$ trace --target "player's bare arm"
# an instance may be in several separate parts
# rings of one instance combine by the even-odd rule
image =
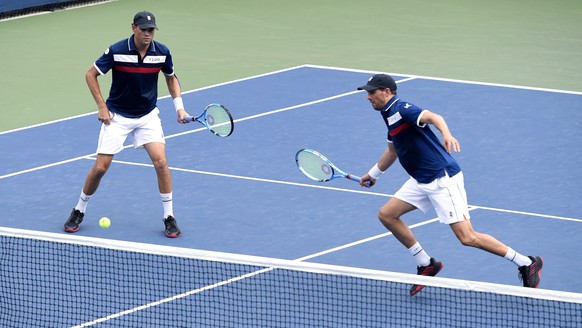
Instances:
[[[398,156],[394,147],[392,143],[389,143],[387,148],[381,156],[377,164],[377,169],[382,172],[386,171],[396,160]],[[371,187],[376,183],[376,179],[369,174],[371,173],[366,173],[362,178],[359,185],[366,187]]]
[[[189,116],[188,112],[183,108],[183,104],[181,101],[181,88],[178,79],[174,73],[174,75],[166,76],[166,83],[170,94],[173,100],[174,99],[180,98],[179,105],[180,108],[176,108],[177,118],[178,123],[188,123],[184,118],[185,116]],[[176,106],[176,102],[175,103]]]
[[[92,64],[85,76],[86,82],[91,93],[97,105],[98,109],[98,120],[106,125],[109,125],[111,120],[110,113],[102,96],[99,83],[97,79],[100,74],[96,68]]]
[[[441,133],[443,137],[443,145],[447,152],[451,153],[451,151],[460,152],[460,144],[457,139],[453,137],[450,131],[446,122],[442,116],[427,110],[421,115],[419,123],[424,124],[431,124],[435,126]]]
[[[393,144],[388,142],[388,146],[380,158],[378,162],[378,168],[382,171],[386,171],[396,160],[398,156],[395,149]]]

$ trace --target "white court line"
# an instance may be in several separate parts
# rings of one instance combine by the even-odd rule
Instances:
[[[277,74],[292,70],[299,69],[306,65],[302,65],[298,66],[280,70],[239,79],[217,84],[195,89],[182,92],[182,95],[186,94],[200,91],[226,85],[233,84],[245,81],[263,77]],[[94,115],[98,112],[93,110],[93,112],[77,115],[70,117],[37,124],[30,126],[20,128],[6,131],[0,132],[0,135],[24,130],[65,121],[87,116]],[[166,96],[158,97],[158,100],[168,98],[171,96],[166,94]]]
[[[189,169],[180,168],[176,167],[170,167],[170,170],[192,173],[215,176],[246,180],[279,184],[312,188],[347,192],[352,193],[372,195],[386,197],[393,197],[393,195],[389,194],[358,190],[347,189],[341,188],[331,187],[324,185],[317,185],[291,182],[287,181],[268,179],[253,177],[212,172]],[[114,163],[137,166],[150,167],[154,168],[152,164],[140,163],[127,161],[113,160]]]
[[[81,156],[61,161],[48,164],[29,169],[7,174],[0,176],[0,180],[3,179],[23,174],[33,172],[52,167],[84,159],[89,159],[91,155],[96,155],[95,152],[94,154],[86,155]]]
[[[393,232],[386,232],[381,234],[363,239],[323,251],[316,253],[298,259],[295,261],[303,261],[315,258],[324,255],[328,254],[351,247],[369,242],[378,239],[390,236]],[[415,224],[409,226],[410,229],[412,229],[429,224],[434,222],[438,222],[438,218],[435,218],[428,220]],[[468,209],[473,211],[473,208]]]
[[[385,72],[386,74],[398,76],[405,76],[418,79],[440,81],[453,83],[466,84],[489,86],[517,89],[536,91],[577,95],[582,95],[582,92],[566,90],[555,89],[536,87],[524,86],[507,84],[484,82],[455,79],[444,78],[428,76],[407,74],[389,72]],[[307,64],[303,67],[307,67],[320,69],[341,71],[372,74],[379,73],[378,71],[361,70],[329,66],[311,65]]]
[[[300,104],[278,109],[262,113],[249,116],[244,118],[234,119],[235,123],[270,115],[279,113],[312,105],[343,97],[352,95],[363,91],[357,90],[321,99]],[[185,135],[192,133],[201,131],[206,129],[205,127],[187,131],[186,131],[168,136],[166,139],[172,138]]]
[[[193,173],[239,179],[287,185],[339,191],[353,193],[387,197],[393,197],[393,194],[380,193],[367,191],[330,187],[323,184],[322,185],[318,185],[299,183],[277,180],[252,177],[204,171],[189,169],[174,167],[170,167],[171,170]],[[474,205],[468,205],[470,210],[481,209],[485,210],[503,212],[528,216],[548,218],[567,221],[578,222],[582,223],[582,219],[573,218],[529,212],[503,209]],[[113,162],[120,164],[147,167],[153,167],[153,164],[142,163],[127,161],[113,160]]]
[[[87,327],[116,318],[153,307],[162,304],[193,295],[238,281],[271,271],[275,269],[275,267],[269,267],[239,276],[209,285],[170,297],[146,304],[116,313],[78,325],[71,327],[76,328]]]
[[[582,219],[563,217],[551,215],[547,215],[534,213],[530,212],[519,211],[503,209],[487,207],[483,206],[473,205],[475,208],[492,211],[502,212],[516,214],[534,216],[547,218],[558,219],[568,221],[578,222],[582,223]]]
[[[578,92],[565,90],[542,88],[524,86],[505,84],[483,82],[454,79],[450,79],[430,76],[414,75],[402,73],[393,73],[387,72],[387,74],[398,76],[403,76],[408,78],[397,81],[397,83],[404,82],[410,79],[422,79],[439,81],[455,83],[502,87],[509,88],[528,90],[578,95],[582,95],[582,92]],[[364,73],[373,74],[378,72],[376,71],[351,69],[347,68],[335,67],[305,64],[288,68],[234,80],[182,92],[182,94],[186,94],[213,88],[263,77],[303,68],[310,68],[360,73]],[[0,135],[60,122],[90,115],[95,115],[97,111],[73,116],[65,118],[6,131],[0,131]],[[160,99],[170,98],[169,94],[158,98]]]
[[[235,122],[239,122],[287,111],[351,95],[365,91],[357,90],[317,100],[283,108],[234,120]],[[491,85],[515,88],[536,90],[541,91],[570,93],[582,95],[582,93],[571,92],[567,91],[546,89],[523,87],[517,86],[475,82],[469,81],[435,78],[424,76],[404,75],[406,74],[389,73],[396,75],[410,77],[397,81],[397,83],[405,82],[416,79],[427,79],[440,80],[449,82],[474,84]],[[302,65],[285,69],[219,84],[194,90],[183,92],[183,94],[244,81],[305,67],[335,70],[340,70],[358,72],[370,72],[321,66],[309,65]],[[86,159],[97,154],[93,153],[29,169],[0,176],[0,180],[6,178],[72,162],[77,160]],[[578,222],[582,222],[582,219],[571,218],[518,211],[500,209],[478,206],[479,208],[494,211],[506,212],[516,214],[535,216]],[[168,139],[188,134],[206,130],[205,126],[200,128],[191,130],[167,136],[164,138]],[[35,125],[27,128],[36,127],[66,120],[66,119],[59,120]],[[312,185],[304,185],[316,188],[333,189],[338,188],[324,187],[316,187]],[[25,128],[4,132],[0,132],[0,135],[24,129]],[[75,118],[91,114],[86,114],[73,117]],[[123,148],[129,148],[133,146],[128,145]],[[183,170],[185,169],[173,168],[177,170]],[[158,99],[170,97],[166,96]],[[195,173],[204,173],[200,171]],[[208,172],[204,174],[212,174]],[[133,164],[138,166],[138,163]]]
[[[351,95],[362,91],[353,91],[329,97],[292,106],[274,110],[267,112],[233,120],[235,123],[253,119],[282,112],[300,108],[319,103]],[[67,163],[77,160],[83,159],[90,156],[94,156],[96,153],[92,153],[58,162],[16,172],[0,176],[0,180],[6,178],[36,171],[42,169]],[[204,127],[202,127],[163,137],[169,139],[193,133],[208,130]],[[123,149],[134,147],[131,145],[126,145]]]

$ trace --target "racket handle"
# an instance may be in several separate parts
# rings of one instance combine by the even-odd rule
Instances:
[[[361,179],[361,177],[350,174],[348,174],[347,177],[349,179],[359,183]],[[369,187],[371,186],[371,182],[370,181],[366,181],[365,184]]]
[[[361,178],[361,177],[355,175],[349,174],[347,176],[348,179],[358,182],[360,182]]]
[[[199,119],[203,117],[206,112],[205,110],[203,113],[195,117],[193,116],[189,116],[191,115],[184,116],[184,119],[188,121],[195,122],[193,121],[198,121]]]

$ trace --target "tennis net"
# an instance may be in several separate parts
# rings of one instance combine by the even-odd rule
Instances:
[[[59,10],[92,5],[99,3],[109,2],[111,0],[22,0],[18,1],[0,1],[0,20],[16,18],[21,16],[32,15],[56,11]]]
[[[582,327],[582,294],[413,275],[242,255],[179,248],[5,228],[0,228],[0,327],[237,327],[527,327]],[[423,284],[428,286],[416,296],[410,297],[408,293],[411,284]]]

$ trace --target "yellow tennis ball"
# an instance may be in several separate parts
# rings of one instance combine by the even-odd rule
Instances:
[[[105,217],[103,217],[99,220],[99,224],[101,228],[107,228],[109,227],[111,223],[109,218]]]

